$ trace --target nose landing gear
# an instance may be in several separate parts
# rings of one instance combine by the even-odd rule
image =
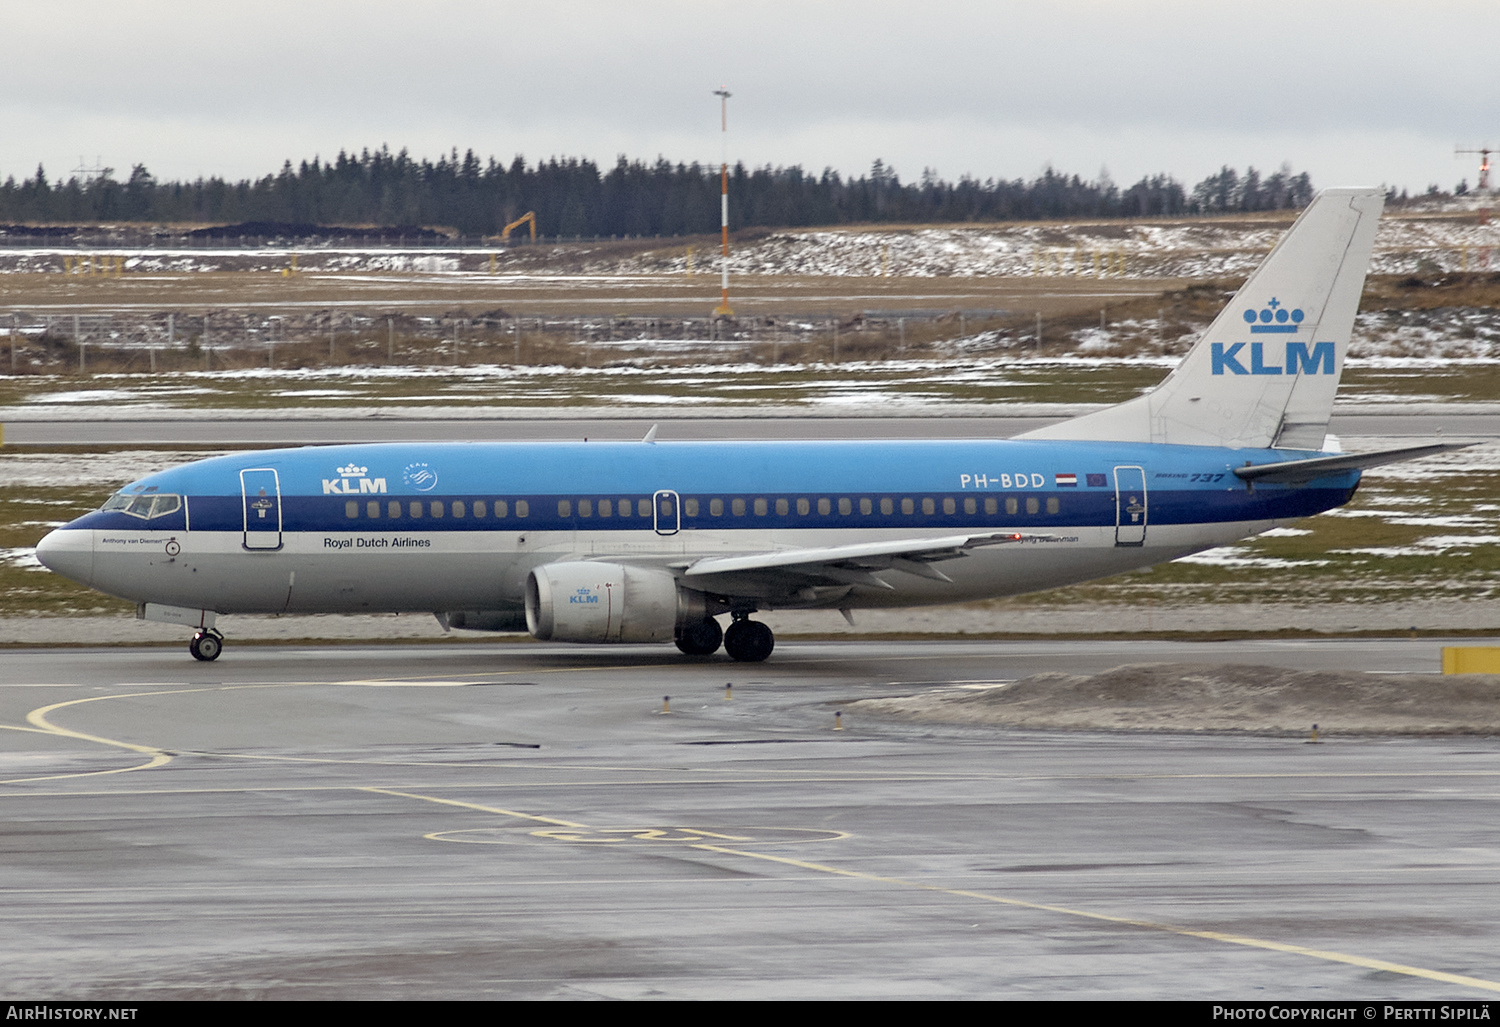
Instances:
[[[216,660],[223,649],[223,636],[216,631],[208,630],[195,633],[189,644],[189,651],[195,659],[206,662]]]
[[[734,621],[725,633],[723,643],[726,653],[733,659],[740,662],[761,662],[768,658],[774,648],[775,642],[773,633],[765,624],[748,620],[748,614],[734,614]]]

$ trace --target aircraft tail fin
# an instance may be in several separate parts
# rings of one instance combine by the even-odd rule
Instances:
[[[1309,450],[1321,450],[1342,370],[1384,200],[1380,189],[1330,189],[1320,192],[1178,366],[1151,392],[1116,406],[1025,434],[1021,438],[1143,442]]]

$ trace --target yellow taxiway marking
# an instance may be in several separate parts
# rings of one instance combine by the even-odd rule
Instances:
[[[687,844],[689,848],[780,864],[819,873],[966,898],[995,904],[1086,919],[1093,921],[1296,955],[1500,993],[1500,982],[1417,967],[1373,958],[1223,932],[1197,930],[1176,925],[1006,897],[978,891],[955,889],[823,864],[703,842]],[[600,832],[578,823],[468,802],[367,786],[366,791],[557,825],[573,831],[540,830],[531,834],[562,841],[582,841],[573,830],[595,836]],[[446,832],[433,832],[423,837],[436,841]]]
[[[0,784],[10,784],[83,777],[102,776],[155,768],[170,762],[172,757],[160,748],[106,738],[62,727],[51,723],[47,718],[53,711],[81,704],[111,699],[128,697],[127,694],[89,697],[60,702],[41,707],[27,714],[26,721],[34,727],[30,729],[16,727],[17,730],[33,730],[54,736],[70,738],[147,755],[149,759],[142,764],[99,771],[79,772],[0,780]]]
[[[372,786],[367,786],[358,790],[452,806],[559,826],[565,828],[577,830],[589,830],[586,825],[560,819],[530,814],[464,801],[417,794]]]
[[[692,846],[699,849],[783,864],[822,873],[975,899],[992,903],[1083,918],[1103,922],[1297,955],[1411,976],[1500,993],[1500,982],[1417,967],[1366,957],[1222,932],[1199,930],[1169,924],[1022,900],[962,889],[953,889],[784,857],[719,846],[705,843]]]

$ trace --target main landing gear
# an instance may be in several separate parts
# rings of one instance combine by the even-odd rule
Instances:
[[[736,613],[727,631],[721,629],[717,621],[711,617],[679,629],[675,641],[677,646],[683,653],[694,656],[708,656],[717,651],[722,643],[727,655],[738,662],[762,662],[769,656],[774,648],[774,634],[764,623],[750,621],[747,613]]]
[[[675,642],[680,651],[688,655],[699,656],[707,656],[717,651],[724,639],[724,632],[716,620],[710,617],[696,623],[688,625],[678,631]]]
[[[748,614],[734,614],[732,623],[724,635],[723,642],[726,653],[733,659],[740,662],[761,662],[768,658],[774,648],[775,642],[773,632],[765,624],[748,620]]]
[[[207,630],[195,633],[189,644],[189,651],[195,659],[206,662],[216,660],[223,649],[223,636],[215,631]]]

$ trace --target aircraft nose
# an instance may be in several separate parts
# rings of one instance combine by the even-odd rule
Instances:
[[[93,546],[92,531],[79,529],[59,528],[46,535],[38,544],[36,550],[37,559],[48,569],[80,583],[88,584],[92,576],[93,558]]]

